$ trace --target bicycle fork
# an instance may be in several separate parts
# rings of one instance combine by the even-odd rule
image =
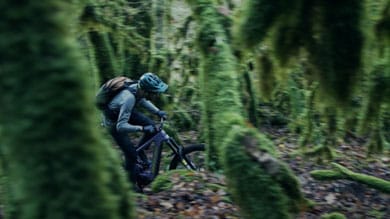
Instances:
[[[182,150],[183,152],[183,146],[179,145],[173,138],[169,138],[168,140],[167,138],[167,143],[173,152],[174,156],[175,154],[179,157],[179,161],[184,165],[186,169],[193,170],[195,169],[194,165],[184,156],[183,155]]]

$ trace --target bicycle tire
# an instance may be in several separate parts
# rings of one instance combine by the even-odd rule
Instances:
[[[191,145],[185,146],[183,147],[182,156],[186,157],[186,158],[192,162],[192,161],[190,158],[190,156],[186,156],[194,152],[205,151],[205,145],[203,144],[193,144]],[[171,161],[169,166],[169,170],[177,169],[179,164],[181,163],[180,158],[178,155],[175,155]]]

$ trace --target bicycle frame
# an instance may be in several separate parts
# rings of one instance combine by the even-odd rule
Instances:
[[[185,157],[183,159],[182,152],[183,146],[180,145],[172,138],[162,129],[162,122],[159,130],[154,136],[149,139],[143,144],[136,148],[137,153],[149,146],[154,142],[155,143],[154,145],[152,159],[152,173],[154,178],[158,175],[160,168],[160,164],[162,153],[162,149],[163,143],[165,143],[169,146],[173,153],[173,155],[177,155],[179,156],[182,163],[187,169],[194,169],[193,165],[189,162],[188,161]]]

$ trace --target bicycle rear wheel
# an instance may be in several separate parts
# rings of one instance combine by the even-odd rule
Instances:
[[[184,169],[186,168],[184,164],[184,162],[188,163],[191,169],[196,170],[201,170],[204,166],[204,162],[205,156],[203,152],[205,151],[205,145],[203,144],[194,144],[183,147],[182,154],[182,159],[177,155],[175,155],[171,161],[169,166],[169,170],[176,169]]]

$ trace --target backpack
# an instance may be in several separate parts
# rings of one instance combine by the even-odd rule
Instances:
[[[104,83],[99,89],[96,95],[95,102],[96,105],[98,109],[103,110],[105,109],[110,102],[119,92],[133,84],[137,83],[137,81],[131,79],[123,76],[119,76],[114,78],[113,78]]]

